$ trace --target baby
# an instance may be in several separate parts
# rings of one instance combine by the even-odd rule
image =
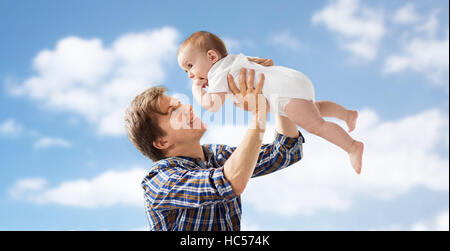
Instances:
[[[192,89],[194,98],[200,103],[202,107],[210,111],[215,112],[221,108],[227,94],[231,93],[228,87],[227,75],[231,74],[237,80],[241,68],[252,69],[257,73],[263,73],[265,78],[262,92],[269,102],[270,112],[285,116],[310,133],[317,135],[340,147],[348,153],[351,164],[357,174],[361,173],[364,144],[355,140],[340,126],[332,122],[325,121],[322,117],[334,117],[346,121],[349,133],[355,128],[358,115],[356,111],[348,110],[340,105],[330,101],[315,101],[314,87],[308,77],[297,71],[285,67],[275,66],[264,66],[241,54],[235,55],[228,54],[223,41],[214,34],[204,31],[200,31],[193,34],[182,43],[178,51],[178,63],[193,81]]]

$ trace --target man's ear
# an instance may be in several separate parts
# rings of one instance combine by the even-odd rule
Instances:
[[[166,138],[164,137],[158,137],[157,139],[153,141],[153,146],[158,149],[163,150],[169,149],[170,145]]]
[[[207,53],[208,58],[211,62],[212,60],[212,63],[216,63],[219,59],[219,54],[214,50],[209,50]]]

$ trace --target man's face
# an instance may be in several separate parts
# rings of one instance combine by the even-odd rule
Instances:
[[[169,144],[183,144],[195,141],[199,141],[200,139],[206,131],[206,124],[203,123],[200,118],[195,115],[192,109],[192,106],[187,104],[183,104],[177,99],[163,94],[159,99],[159,108],[162,113],[167,113],[164,115],[158,115],[158,124],[166,133],[165,137]]]

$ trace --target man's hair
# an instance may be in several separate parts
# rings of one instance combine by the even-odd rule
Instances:
[[[218,36],[209,32],[205,31],[198,31],[189,36],[188,38],[183,41],[179,48],[178,53],[187,45],[190,44],[199,49],[205,52],[210,51],[208,50],[213,50],[219,53],[222,58],[227,56],[228,54],[225,44]]]
[[[160,86],[156,87],[153,87],[146,90],[139,95],[135,97],[126,111],[125,118],[125,124],[127,131],[128,137],[130,140],[141,153],[154,161],[161,160],[164,156],[164,152],[160,149],[154,147],[153,143],[158,137],[165,136],[165,133],[158,124],[157,114],[165,115],[159,109],[159,98],[163,95],[167,88]]]

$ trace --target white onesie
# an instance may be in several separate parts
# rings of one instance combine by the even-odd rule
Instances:
[[[296,98],[315,101],[315,95],[313,85],[309,78],[302,73],[285,67],[275,66],[266,67],[253,62],[248,61],[247,57],[243,54],[235,55],[230,54],[214,64],[208,73],[208,93],[215,93],[222,92],[231,93],[228,87],[227,74],[230,73],[236,81],[239,77],[240,68],[255,69],[255,78],[257,81],[259,73],[263,73],[265,77],[262,93],[268,100],[270,107],[270,112],[288,117],[285,111],[285,107],[292,98]]]

